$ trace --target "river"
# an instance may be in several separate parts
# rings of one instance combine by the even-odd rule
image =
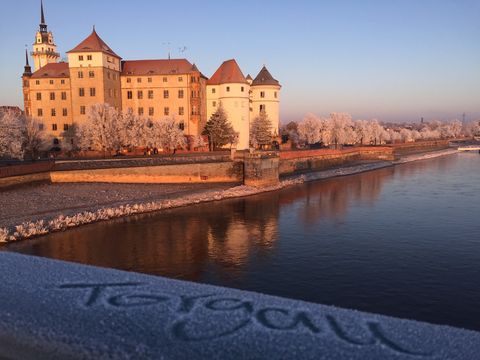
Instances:
[[[10,245],[5,250],[23,253],[242,289],[405,318],[480,330],[480,155],[476,153],[461,153],[453,155],[410,163],[350,176],[302,184],[279,191],[250,197],[209,203],[89,225]]]

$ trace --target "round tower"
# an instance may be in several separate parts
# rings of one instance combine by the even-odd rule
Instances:
[[[249,94],[250,86],[235,60],[231,59],[222,63],[222,64],[207,82],[207,120],[217,110],[219,106],[222,106],[226,113],[228,118],[234,129],[239,135],[237,146],[237,150],[244,150],[249,148]]]
[[[279,112],[280,92],[281,86],[277,80],[276,81],[264,65],[263,67],[255,78],[251,83],[251,92],[250,97],[251,101],[250,116],[250,121],[253,121],[264,110],[272,124],[272,136],[278,136],[279,132],[280,119],[279,118]]]

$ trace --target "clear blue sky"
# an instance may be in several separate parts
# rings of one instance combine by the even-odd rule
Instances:
[[[301,119],[307,111],[325,115],[333,111],[348,111],[356,118],[377,118],[388,121],[417,121],[421,117],[444,120],[459,118],[464,111],[468,120],[480,119],[480,0],[411,0],[249,1],[190,1],[118,0],[114,1],[84,0],[80,1],[44,0],[46,20],[62,55],[88,36],[94,23],[100,36],[124,59],[164,58],[167,54],[167,42],[171,43],[172,57],[185,57],[196,64],[206,76],[211,76],[222,61],[235,57],[245,74],[251,73],[254,77],[264,63],[282,85],[281,122]],[[39,21],[39,0],[2,1],[0,5],[0,31],[3,44],[0,53],[0,105],[22,105],[20,76],[23,70],[25,43],[30,50]],[[187,46],[185,54],[180,54],[178,48]]]

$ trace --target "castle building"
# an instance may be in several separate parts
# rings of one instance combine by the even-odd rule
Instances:
[[[98,103],[107,103],[119,110],[131,109],[140,116],[145,116],[157,121],[167,118],[174,118],[186,135],[201,135],[207,120],[221,104],[224,108],[235,130],[239,132],[238,149],[247,149],[249,145],[249,125],[262,109],[266,111],[273,125],[272,134],[278,134],[279,116],[279,97],[280,85],[264,67],[253,81],[250,77],[245,78],[235,60],[225,61],[210,79],[204,76],[195,65],[184,59],[132,60],[124,60],[101,39],[94,28],[90,35],[67,53],[68,62],[58,62],[60,56],[57,52],[52,32],[47,30],[42,1],[41,3],[41,19],[31,54],[35,72],[31,69],[27,52],[24,72],[22,78],[25,114],[38,120],[41,128],[53,137],[53,144],[62,147],[65,134],[74,124],[80,124],[87,119],[89,106]]]

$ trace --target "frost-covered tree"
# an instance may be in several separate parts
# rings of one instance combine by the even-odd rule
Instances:
[[[265,111],[261,111],[259,115],[252,122],[250,126],[250,146],[255,148],[270,144],[271,144],[272,140],[272,132],[271,134],[272,126],[271,122]]]
[[[185,148],[186,146],[186,140],[183,131],[179,128],[178,124],[175,119],[171,118],[167,118],[162,120],[153,122],[153,126],[152,128],[153,132],[152,145],[155,147],[161,148],[165,150],[171,150],[174,154],[178,147]]]
[[[0,158],[14,158],[19,159],[23,158],[23,152],[22,143],[23,145],[22,115],[10,109],[0,111]]]
[[[298,132],[299,140],[304,143],[309,144],[309,145],[318,143],[322,141],[321,130],[322,128],[320,119],[315,115],[309,112],[298,125]]]
[[[351,134],[348,128],[352,128],[353,124],[351,115],[347,113],[331,113],[330,118],[332,123],[331,130],[332,138],[336,148],[338,144],[344,144],[350,141],[349,137]]]
[[[79,126],[78,135],[78,142],[81,149],[89,149],[99,151],[119,151],[128,145],[130,141],[127,135],[126,126],[124,122],[124,117],[113,107],[108,104],[104,103],[90,106],[87,113],[87,120]]]
[[[28,117],[23,119],[23,144],[24,156],[27,158],[36,159],[41,151],[48,150],[49,143],[51,145],[52,136],[47,136],[45,132],[42,128],[39,121],[33,118]]]
[[[194,149],[203,148],[206,144],[204,139],[203,136],[199,135],[195,136],[194,136],[192,140],[192,146]]]
[[[216,149],[228,144],[233,144],[237,141],[238,137],[238,133],[235,132],[227,116],[221,103],[216,112],[212,114],[210,118],[207,122],[203,131],[202,134],[208,136],[211,149],[212,150]]]

